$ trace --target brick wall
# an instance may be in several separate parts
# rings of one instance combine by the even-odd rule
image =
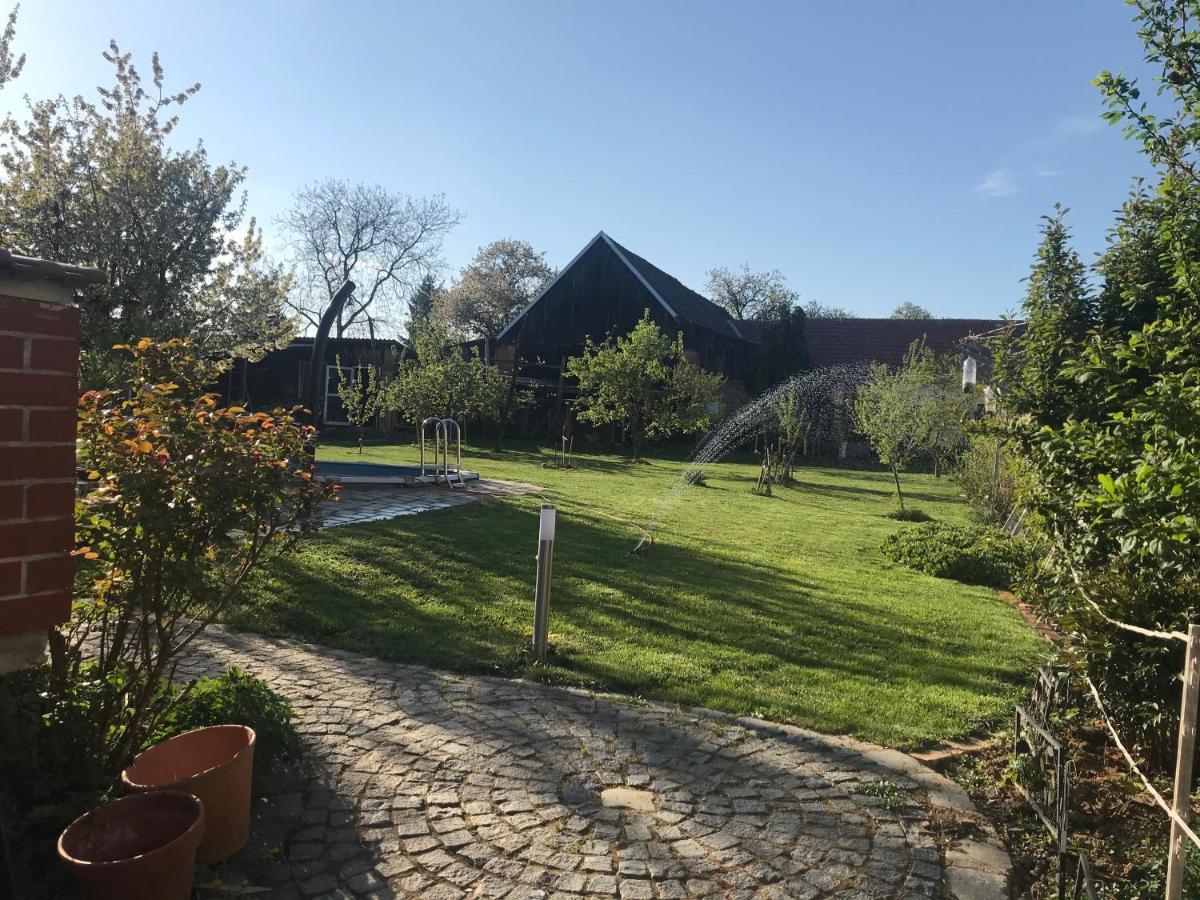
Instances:
[[[65,621],[68,617],[73,576],[73,519],[79,315],[76,307],[9,296],[0,281],[0,635],[28,632]]]

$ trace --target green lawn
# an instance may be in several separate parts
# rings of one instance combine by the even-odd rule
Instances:
[[[577,453],[574,470],[543,468],[552,453],[523,443],[501,454],[472,446],[464,464],[491,477],[533,482],[545,487],[540,493],[323,532],[299,552],[254,581],[246,605],[228,618],[235,627],[294,637],[383,657],[455,670],[530,676],[755,715],[908,749],[959,735],[1006,716],[1042,649],[1041,641],[994,592],[890,567],[878,551],[883,538],[901,525],[885,516],[892,507],[888,474],[831,468],[800,469],[801,486],[764,498],[749,493],[758,466],[746,460],[709,468],[707,486],[690,488],[662,523],[654,546],[644,558],[629,554],[649,517],[684,467],[680,457],[632,465],[618,455]],[[534,672],[524,656],[530,636],[538,506],[548,500],[559,507],[551,622],[553,657],[545,671]],[[949,479],[906,476],[909,500],[941,521],[965,521],[967,512]],[[415,447],[370,446],[362,457],[348,447],[324,446],[320,458],[412,462]]]

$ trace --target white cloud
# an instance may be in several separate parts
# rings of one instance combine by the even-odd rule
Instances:
[[[1044,178],[1049,177],[1059,177],[1065,174],[1064,171],[1052,169],[1041,169],[1036,171],[1036,176]]]
[[[979,184],[975,185],[974,190],[992,198],[1007,196],[1014,193],[1018,190],[1015,178],[1010,169],[1001,168],[989,172]]]
[[[1064,135],[1083,135],[1097,132],[1105,126],[1105,122],[1097,115],[1081,115],[1077,114],[1063,117],[1057,121],[1055,128],[1057,132]]]

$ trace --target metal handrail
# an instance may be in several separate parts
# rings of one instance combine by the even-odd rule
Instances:
[[[462,476],[461,427],[455,419],[447,417],[429,417],[421,423],[419,440],[420,452],[420,473],[423,478],[426,474],[425,457],[426,429],[432,424],[434,428],[433,475],[435,485],[441,478],[451,487],[464,487],[465,482]],[[456,448],[456,467],[452,470],[449,464],[450,431],[453,426]],[[458,477],[457,485],[451,478],[452,474]],[[439,471],[438,460],[441,455],[441,465]]]
[[[425,437],[426,429],[430,423],[440,423],[439,417],[428,417],[421,423],[419,439],[420,453],[420,476],[425,477]],[[437,448],[437,436],[435,427],[435,447],[434,452],[435,480],[436,482]]]

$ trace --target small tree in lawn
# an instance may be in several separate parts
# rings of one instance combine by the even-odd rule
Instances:
[[[315,482],[304,448],[314,430],[298,423],[295,412],[249,413],[238,407],[223,408],[206,387],[214,382],[216,370],[189,341],[155,343],[146,339],[131,349],[123,391],[88,391],[80,398],[78,453],[94,487],[76,507],[76,554],[80,559],[71,621],[50,632],[50,664],[42,709],[49,764],[82,780],[109,777],[141,746],[170,709],[174,696],[165,686],[174,679],[178,654],[234,600],[250,572],[291,548],[314,527],[313,509],[332,490]]]
[[[381,399],[382,408],[396,411],[409,423],[418,426],[428,417],[476,418],[496,422],[502,420],[510,406],[508,400],[508,380],[499,368],[483,362],[477,349],[466,355],[451,341],[445,327],[427,321],[415,328],[412,335],[413,355],[402,360]],[[517,391],[512,408],[519,408],[529,403],[529,391]]]
[[[589,338],[582,355],[567,360],[568,373],[577,380],[579,392],[576,408],[581,419],[596,425],[616,424],[625,428],[631,437],[634,462],[639,461],[643,440],[678,433],[691,433],[707,428],[723,379],[718,375],[704,371],[687,360],[680,335],[670,338],[651,320],[648,309],[641,320],[628,335],[611,337],[598,345]]]
[[[949,439],[950,432],[956,427],[961,430],[962,419],[973,400],[962,394],[947,366],[921,341],[916,341],[909,349],[900,368],[894,371],[884,364],[873,365],[864,384],[859,387],[854,407],[855,425],[867,438],[881,461],[893,475],[899,509],[903,516],[905,509],[899,476],[919,455],[936,453]]]
[[[346,368],[342,366],[340,357],[336,357],[336,365],[338,376],[337,392],[348,422],[358,429],[358,451],[362,454],[365,427],[384,411],[385,386],[376,367],[370,364]]]
[[[779,461],[779,482],[787,487],[793,483],[792,468],[794,457],[806,440],[812,424],[811,411],[805,406],[797,392],[788,391],[780,399],[777,411],[777,423],[778,435],[777,454]]]

